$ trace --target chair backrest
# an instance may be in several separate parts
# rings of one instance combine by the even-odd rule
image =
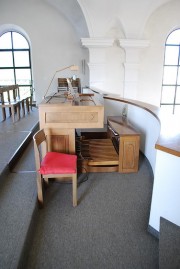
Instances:
[[[67,88],[68,88],[68,86],[67,79],[65,78],[58,78],[58,87]]]
[[[14,101],[18,101],[16,100],[19,99],[19,86],[18,84],[14,84],[16,85],[4,86],[0,88],[1,99],[1,103],[4,104],[6,102],[10,103]]]
[[[34,134],[33,138],[34,144],[35,161],[36,165],[36,166],[37,171],[40,167],[40,164],[42,159],[45,155],[47,152],[47,141],[45,133],[43,129],[40,130]]]
[[[76,80],[73,80],[71,81],[72,87],[77,88],[79,93],[81,92],[81,83],[80,78],[76,78]],[[68,88],[67,78],[58,78],[58,87],[61,88]]]

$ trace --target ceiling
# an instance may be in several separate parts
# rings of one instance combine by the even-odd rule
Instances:
[[[104,36],[108,28],[113,26],[115,23],[115,21],[119,21],[120,26],[121,25],[124,32],[124,36],[131,38],[138,37],[142,32],[148,19],[154,11],[163,5],[174,0],[135,0],[137,1],[129,0],[67,0],[43,0],[47,3],[58,10],[72,25],[80,38],[83,37],[93,37]]]

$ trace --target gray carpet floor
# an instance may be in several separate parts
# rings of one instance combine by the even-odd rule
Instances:
[[[154,269],[158,268],[158,260],[159,252],[157,239],[147,232],[153,183],[153,178],[151,169],[147,159],[140,155],[140,161],[139,172],[131,174],[107,173],[90,173],[88,179],[78,187],[78,197],[79,203],[76,208],[72,208],[72,193],[71,184],[65,184],[52,182],[46,191],[45,196],[45,204],[43,209],[39,209],[33,214],[36,203],[37,192],[36,194],[35,169],[33,146],[32,142],[26,149],[20,158],[17,164],[5,179],[7,184],[1,185],[0,192],[0,233],[1,237],[0,252],[0,268],[19,268],[19,258],[23,259],[23,268],[32,269],[50,268],[71,269],[109,269],[113,268],[132,269],[130,268]],[[2,135],[1,144],[1,155],[0,166],[7,160],[14,149],[9,142],[8,134],[11,133],[17,142],[15,146],[19,146],[20,140],[19,138],[24,139],[24,132],[29,132],[29,127],[34,121],[33,117],[37,118],[37,111],[35,114],[31,113],[31,117],[26,117],[21,119],[20,124],[12,124],[10,118],[1,123],[1,131],[6,132],[7,135]],[[33,218],[33,222],[31,236],[27,236],[27,230]],[[24,244],[24,237],[27,237],[25,250],[23,253],[17,253],[19,248],[22,249]],[[79,176],[79,181],[87,178],[85,174]],[[7,149],[5,155],[2,149]],[[7,147],[12,149],[8,151]]]
[[[161,217],[160,224],[160,231],[159,250],[159,269],[180,269],[180,227]]]
[[[50,268],[83,269],[87,268],[100,269],[122,268],[131,269],[131,268],[154,269],[158,268],[158,240],[148,233],[147,229],[149,216],[151,195],[153,182],[151,170],[146,159],[141,154],[140,167],[139,172],[135,174],[103,173],[90,173],[87,181],[81,184],[78,189],[79,205],[75,208],[72,207],[72,195],[71,184],[65,184],[52,182],[46,191],[44,208],[38,211],[33,239],[29,243],[31,247],[28,252],[25,268],[30,269]],[[86,175],[80,175],[79,180],[85,179]]]

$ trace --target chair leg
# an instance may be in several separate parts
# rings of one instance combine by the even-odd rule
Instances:
[[[13,124],[15,121],[15,111],[14,106],[11,107],[11,112]]]
[[[73,191],[72,189],[73,195],[73,207],[76,207],[77,205],[77,175],[75,175],[77,174],[73,175],[72,181],[72,185]]]
[[[49,178],[44,178],[44,184],[45,190],[49,185]]]
[[[30,111],[30,109],[29,98],[26,98],[26,105],[27,113],[31,112]]]
[[[41,206],[43,205],[43,189],[42,182],[43,184],[43,179],[39,173],[37,176],[37,189],[38,201]]]
[[[17,115],[19,121],[20,119],[20,102],[17,106]]]
[[[24,100],[25,99],[21,100],[22,109],[22,113],[24,117],[25,115],[25,105]]]
[[[3,106],[2,111],[2,115],[4,121],[6,118],[6,110]]]

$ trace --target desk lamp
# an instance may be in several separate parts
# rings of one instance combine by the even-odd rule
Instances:
[[[47,94],[54,79],[56,74],[57,73],[67,69],[70,69],[72,71],[78,71],[79,69],[80,68],[76,65],[70,65],[72,66],[68,66],[58,70],[56,70],[53,76],[47,89],[45,93],[44,98],[44,100]]]

